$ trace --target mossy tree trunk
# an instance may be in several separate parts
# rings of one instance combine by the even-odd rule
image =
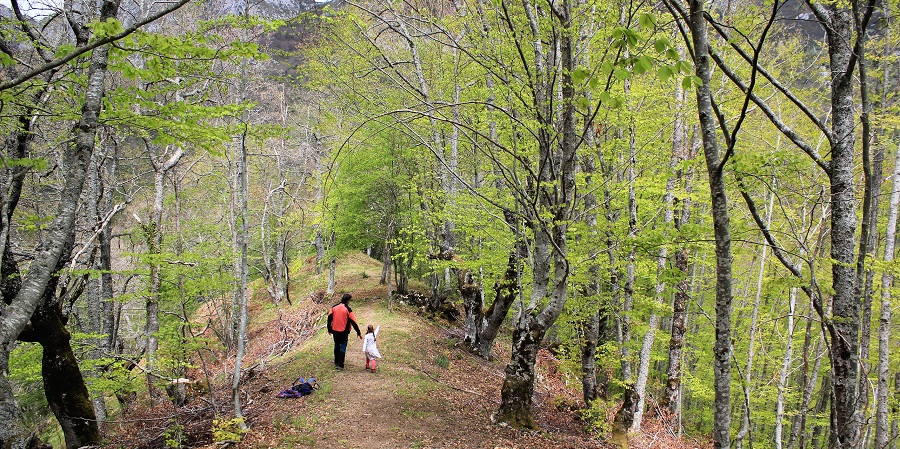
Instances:
[[[502,403],[497,415],[497,421],[507,423],[514,427],[532,429],[536,428],[531,411],[535,377],[535,365],[540,343],[545,333],[540,330],[535,317],[527,316],[515,329],[513,335],[513,346],[511,359],[505,369],[505,378],[501,392]]]
[[[35,313],[31,321],[32,327],[21,334],[20,339],[27,340],[31,338],[42,346],[42,380],[49,407],[56,417],[62,429],[68,449],[97,445],[101,442],[101,435],[92,401],[71,345],[71,335],[66,327],[66,321],[62,311],[62,301],[49,295],[47,299]]]
[[[464,342],[470,350],[479,356],[487,360],[491,359],[493,345],[508,312],[518,295],[519,290],[518,279],[519,267],[518,243],[517,248],[511,251],[509,256],[506,270],[502,278],[494,284],[495,298],[492,304],[486,310],[484,306],[482,289],[471,272],[467,270],[458,272],[459,290],[461,294],[465,311],[465,333]]]

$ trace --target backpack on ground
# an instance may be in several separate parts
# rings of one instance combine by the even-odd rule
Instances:
[[[311,394],[318,388],[318,386],[315,378],[313,377],[306,379],[299,377],[293,383],[292,387],[279,393],[276,397],[283,398],[296,398]]]

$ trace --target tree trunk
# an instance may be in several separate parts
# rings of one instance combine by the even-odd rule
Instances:
[[[870,408],[869,386],[870,382],[868,374],[871,370],[870,355],[872,327],[871,322],[871,313],[873,298],[873,285],[875,273],[871,266],[867,267],[866,258],[876,258],[876,244],[879,202],[882,184],[882,170],[884,154],[881,145],[877,146],[873,154],[872,143],[873,138],[870,117],[872,105],[869,99],[867,58],[866,53],[867,32],[860,21],[860,5],[854,5],[854,20],[857,41],[855,51],[857,59],[861,112],[860,117],[861,127],[862,164],[864,179],[861,232],[856,275],[856,298],[861,307],[859,325],[859,357],[860,369],[857,388],[857,408],[860,414],[860,440],[853,445],[857,447],[866,447],[871,436],[871,420],[864,415]]]
[[[853,51],[853,17],[847,5],[829,4],[813,7],[827,10],[826,15],[831,18],[825,27],[830,61],[832,121],[833,140],[831,147],[830,180],[831,214],[831,245],[833,300],[833,315],[830,346],[833,395],[830,445],[835,448],[855,448],[860,435],[862,414],[858,407],[857,377],[859,372],[858,345],[859,337],[860,305],[856,290],[858,280],[854,268],[855,262],[856,200],[854,184],[854,134],[855,120],[852,70],[848,71]]]
[[[104,331],[104,302],[102,292],[102,281],[99,277],[91,275],[86,281],[85,291],[86,301],[87,321],[84,326],[84,330],[99,337],[91,338],[90,343],[92,347],[87,356],[92,360],[97,360],[104,356],[104,352],[106,339],[102,335]],[[105,156],[102,151],[96,151],[88,173],[86,191],[90,197],[87,200],[87,219],[91,222],[93,227],[99,228],[104,227],[103,216],[107,213],[102,203],[103,194],[102,167],[104,163]],[[102,431],[107,418],[107,412],[103,393],[101,392],[90,398],[93,404],[98,426]],[[103,261],[101,257],[91,256],[90,261],[91,270],[102,272]],[[93,368],[89,376],[96,377],[100,375],[100,368]],[[99,248],[95,246],[91,253],[97,255]],[[102,233],[104,229],[96,229]]]
[[[702,131],[704,153],[709,180],[715,241],[716,267],[716,310],[714,356],[714,409],[713,442],[716,449],[730,448],[730,429],[731,425],[730,402],[730,382],[732,291],[730,220],[716,132],[717,126],[713,109],[710,83],[711,71],[703,3],[699,0],[691,0],[689,26],[694,48],[695,71],[701,82],[696,91],[699,120]]]
[[[65,145],[63,152],[64,185],[60,192],[56,213],[46,229],[45,239],[36,252],[35,257],[15,296],[0,317],[0,419],[4,424],[0,429],[0,441],[4,447],[15,448],[25,447],[33,441],[33,434],[26,428],[23,415],[19,409],[7,375],[9,368],[9,358],[16,340],[31,318],[45,294],[65,249],[73,239],[75,227],[75,217],[88,166],[92,156],[104,92],[103,88],[108,58],[108,46],[100,46],[92,52],[87,77],[87,83],[80,121],[73,129],[74,143]],[[117,15],[119,0],[107,0],[101,4],[100,20],[104,21]],[[89,422],[96,427],[96,421],[92,418]]]
[[[561,110],[557,121],[551,110],[554,84],[545,82],[555,77],[540,70],[554,70],[546,67],[540,40],[534,45],[537,88],[533,92],[537,116],[545,121],[536,133],[538,137],[538,161],[559,161],[541,164],[529,192],[538,208],[526,212],[534,243],[532,247],[533,275],[530,303],[522,312],[514,330],[511,359],[505,370],[506,374],[501,392],[501,402],[498,413],[499,419],[519,427],[535,427],[531,412],[536,355],[543,338],[562,312],[567,298],[570,271],[567,242],[568,226],[575,197],[576,152],[580,142],[580,135],[576,130],[575,91],[571,75],[575,68],[571,5],[567,1],[553,6],[552,16],[558,32],[553,34],[556,42],[547,47],[558,49],[558,59],[561,70],[560,81]],[[530,4],[526,1],[525,10],[532,30],[539,30],[538,24]],[[550,129],[556,129],[560,137],[551,137]]]
[[[476,354],[487,360],[491,360],[494,342],[509,310],[517,297],[519,292],[518,280],[519,268],[518,244],[510,253],[505,274],[494,284],[495,298],[491,306],[484,310],[483,294],[474,277],[468,270],[460,271],[458,275],[459,289],[462,296],[466,314],[464,343]]]
[[[385,234],[384,244],[384,248],[382,256],[382,272],[379,281],[379,285],[387,285],[390,291],[391,274],[393,261],[393,259],[391,254],[393,234],[393,229],[394,225],[392,220],[388,225],[388,228]]]
[[[688,249],[683,247],[675,252],[675,260],[674,265],[682,278],[676,285],[672,307],[673,311],[670,341],[669,345],[666,383],[661,400],[661,405],[667,409],[673,418],[680,415],[681,369],[682,357],[684,342],[687,304],[690,293],[690,277],[688,271]],[[676,158],[676,164],[694,157],[692,149],[694,144],[688,145],[686,125],[681,114],[677,113],[673,129],[673,153]],[[682,180],[686,194],[679,202],[680,213],[675,211],[675,227],[680,232],[685,224],[689,221],[690,216],[693,168],[685,176],[681,170],[677,168],[677,178]],[[685,100],[685,92],[679,83],[676,87],[676,110],[680,111]],[[684,54],[683,48],[679,48],[679,53]]]
[[[768,245],[763,240],[760,258],[760,265],[757,279],[755,296],[751,316],[748,352],[746,365],[744,371],[744,376],[742,388],[744,397],[743,406],[743,414],[741,426],[735,438],[735,444],[739,447],[744,438],[749,434],[751,426],[750,417],[751,413],[749,399],[751,392],[751,377],[753,373],[753,366],[756,350],[756,337],[758,326],[759,309],[762,292],[765,269],[767,258]],[[774,204],[775,195],[773,191],[765,211],[765,222],[770,223]]]
[[[644,410],[646,406],[646,387],[649,375],[649,368],[655,336],[659,323],[659,315],[653,311],[648,320],[648,328],[643,341],[640,354],[640,363],[637,378],[634,386],[634,390],[638,397],[636,411],[630,431],[635,432],[640,430]],[[669,170],[663,200],[663,226],[668,236],[668,230],[674,223],[674,211],[673,206],[676,177],[675,172],[679,159],[678,152],[673,150],[669,162]],[[657,272],[657,279],[655,289],[655,302],[661,305],[666,303],[665,297],[666,285],[664,280],[666,265],[668,257],[668,249],[667,245],[662,245],[658,251],[656,268]],[[636,147],[634,133],[632,129],[631,147]]]
[[[814,306],[811,301],[808,310],[802,354],[802,360],[797,385],[803,391],[797,414],[793,418],[791,425],[791,431],[788,443],[788,449],[792,449],[796,446],[803,447],[807,415],[818,378],[821,361],[820,346],[822,341],[817,338],[815,347],[811,346],[813,337],[812,333],[813,323]],[[815,359],[812,373],[809,372],[810,348]]]
[[[393,260],[392,249],[393,245],[392,241],[394,232],[394,223],[392,219],[389,224],[385,239],[384,260],[385,271],[386,271],[384,278],[387,292],[389,311],[393,312],[393,299],[394,295],[393,288],[393,272],[392,274]]]
[[[621,343],[620,355],[621,359],[622,381],[633,386],[633,379],[630,343],[631,337],[631,315],[633,308],[634,285],[635,279],[636,250],[632,244],[626,264],[625,277],[623,289],[623,298],[620,339]],[[629,227],[629,240],[637,236],[637,209],[635,185],[636,176],[634,167],[636,155],[633,144],[630,152],[627,172],[629,186],[628,191]]]
[[[497,415],[496,421],[509,423],[512,427],[532,429],[536,428],[531,412],[532,398],[534,390],[534,368],[540,341],[543,339],[544,333],[540,328],[535,317],[529,316],[524,318],[516,327],[513,333],[512,357],[505,369],[505,377],[501,391],[502,403]]]
[[[671,334],[668,353],[667,380],[661,403],[673,417],[678,416],[680,412],[681,370],[681,361],[684,343],[687,302],[689,298],[690,279],[687,275],[688,271],[688,254],[686,248],[682,248],[675,253],[675,267],[684,277],[676,286],[673,304],[673,313]]]
[[[879,341],[876,398],[875,435],[875,449],[884,449],[888,447],[890,439],[888,424],[889,416],[889,404],[890,392],[889,388],[890,368],[890,340],[892,320],[892,301],[891,290],[894,278],[889,270],[882,275],[881,286],[881,301],[878,340]],[[885,238],[885,245],[883,259],[889,265],[894,259],[898,210],[900,203],[900,150],[898,150],[892,177],[892,186]]]
[[[336,262],[336,257],[331,257],[329,264],[329,272],[327,288],[327,294],[332,295],[335,290],[335,284]]]
[[[779,376],[777,391],[776,406],[774,438],[776,449],[782,449],[782,435],[784,412],[784,391],[786,387],[792,361],[793,344],[794,320],[797,292],[797,288],[791,288],[790,292],[787,334],[787,344]]]
[[[154,172],[154,198],[153,207],[149,224],[144,227],[148,245],[149,255],[157,257],[151,261],[150,284],[145,306],[146,312],[146,320],[144,334],[146,341],[145,351],[148,388],[152,399],[158,399],[160,392],[156,385],[156,352],[158,348],[159,316],[159,306],[161,286],[161,261],[157,258],[162,252],[163,235],[162,230],[162,222],[164,203],[166,174],[177,164],[185,152],[179,146],[166,162],[159,160],[153,160]],[[168,153],[168,147],[162,157]]]
[[[246,429],[247,425],[243,418],[241,403],[240,385],[243,359],[246,343],[246,331],[248,320],[248,304],[249,296],[248,263],[247,259],[249,231],[247,156],[246,137],[246,131],[240,136],[239,151],[235,163],[235,171],[236,203],[239,209],[240,220],[234,244],[236,257],[235,272],[237,283],[236,287],[238,299],[238,326],[236,338],[236,349],[231,391],[234,410],[234,416],[242,429]]]
[[[325,248],[323,234],[321,228],[317,228],[315,236],[316,260],[316,274],[321,274],[322,269],[322,265],[325,259]]]
[[[891,415],[895,417],[891,425],[891,435],[892,447],[897,447],[898,445],[897,441],[900,440],[900,418],[896,418],[900,415],[900,405],[895,401],[891,411]],[[895,388],[894,393],[896,396],[900,396],[900,371],[894,373],[894,386]]]
[[[65,325],[60,301],[48,292],[48,298],[31,319],[32,329],[28,332],[23,332],[24,339],[28,339],[27,334],[32,334],[34,338],[43,347],[42,364],[42,376],[45,393],[49,407],[53,412],[62,428],[67,449],[72,449],[99,444],[102,438],[91,398],[79,368],[78,363],[70,343],[71,337]]]

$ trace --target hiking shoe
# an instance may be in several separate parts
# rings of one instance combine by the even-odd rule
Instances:
[[[342,371],[344,368],[341,366],[335,366],[335,369],[338,371]]]

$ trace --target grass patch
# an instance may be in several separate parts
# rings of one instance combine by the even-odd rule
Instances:
[[[416,409],[406,409],[401,412],[405,417],[413,419],[421,419],[427,417],[428,413],[424,411]]]

